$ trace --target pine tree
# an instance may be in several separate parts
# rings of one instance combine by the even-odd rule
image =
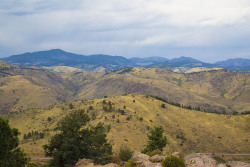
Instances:
[[[12,130],[9,125],[8,120],[1,117],[0,118],[0,162],[0,166],[3,167],[24,167],[28,162],[28,158],[27,158],[25,153],[18,147],[19,142],[18,137],[18,129],[13,128]]]

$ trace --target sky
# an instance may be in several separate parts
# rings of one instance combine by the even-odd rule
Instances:
[[[6,57],[11,55],[37,51],[54,49],[58,48],[66,51],[85,55],[96,54],[106,54],[123,56],[127,58],[136,57],[147,57],[158,56],[171,59],[176,57],[185,56],[212,63],[221,60],[236,58],[245,58],[250,59],[250,0],[69,0],[0,0],[0,57]]]

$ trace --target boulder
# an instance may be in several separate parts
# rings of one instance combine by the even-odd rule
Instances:
[[[134,167],[145,167],[145,163],[144,165],[143,161],[137,161],[134,163]]]
[[[161,164],[159,163],[154,163],[149,160],[150,157],[148,155],[135,151],[134,150],[132,157],[132,159],[136,159],[137,161],[135,162],[135,166],[138,167],[161,167]]]
[[[132,159],[136,159],[138,161],[149,161],[149,156],[140,152],[134,151],[132,157]]]
[[[238,161],[230,161],[226,163],[226,166],[229,167],[250,167],[250,163],[246,163]]]

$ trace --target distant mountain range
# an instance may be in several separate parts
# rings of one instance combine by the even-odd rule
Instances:
[[[124,57],[120,56],[113,56],[100,54],[92,55],[87,56],[68,52],[58,49],[54,49],[46,51],[41,51],[29,53],[29,52],[22,54],[15,55],[1,59],[13,64],[27,66],[44,66],[48,67],[55,66],[68,66],[82,69],[88,71],[108,71],[121,68],[128,67],[166,67],[172,69],[178,67],[194,68],[195,67],[218,68],[223,68],[235,71],[250,72],[250,59],[241,59],[239,58],[235,59],[231,59],[224,61],[220,61],[213,64],[203,62],[189,57],[185,57],[175,58],[171,60],[161,57],[136,58],[132,58],[128,59]]]

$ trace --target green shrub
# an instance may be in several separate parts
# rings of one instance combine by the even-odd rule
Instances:
[[[48,122],[51,122],[53,120],[51,119],[53,118],[49,117],[47,118]]]
[[[181,155],[179,159],[178,157],[171,154],[172,155],[167,156],[161,163],[162,166],[165,167],[185,167],[185,161],[183,157]]]
[[[162,151],[158,150],[153,150],[155,151],[147,151],[149,152],[145,153],[151,157],[157,154],[160,155],[162,155]]]
[[[131,159],[122,167],[133,167],[136,160],[137,159]]]
[[[220,157],[216,156],[211,157],[219,163],[226,163],[226,161]]]
[[[69,106],[70,109],[73,109],[74,107],[72,103],[70,103]]]
[[[163,104],[162,103],[161,108],[165,108],[165,104]]]
[[[111,156],[112,158],[111,159],[111,163],[120,164],[121,160],[119,156],[115,155]]]
[[[128,161],[132,156],[132,152],[130,148],[126,147],[121,147],[120,150],[119,154],[119,158],[123,161]]]

